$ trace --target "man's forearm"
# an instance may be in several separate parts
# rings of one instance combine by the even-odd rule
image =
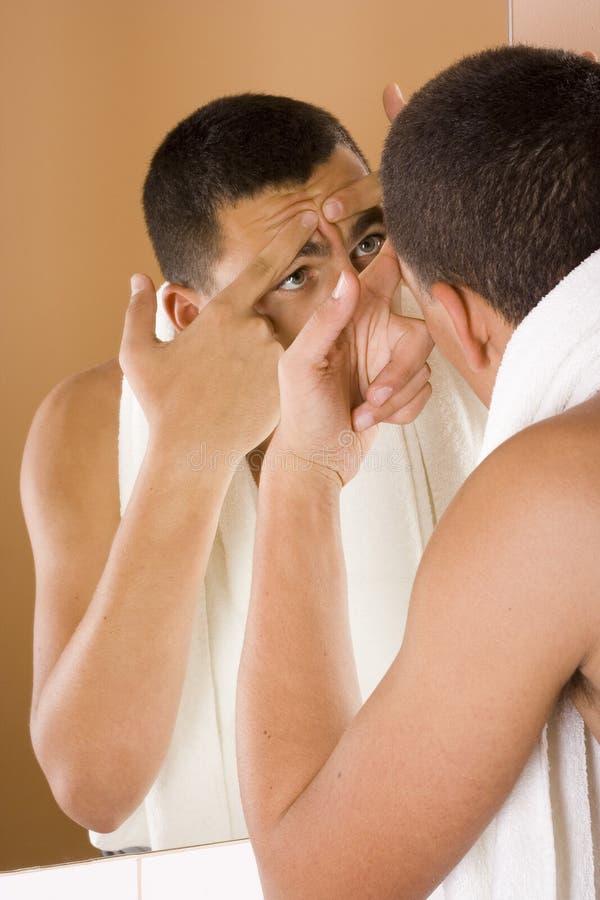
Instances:
[[[305,472],[282,471],[268,454],[262,469],[255,549],[253,587],[239,676],[237,720],[238,764],[243,805],[251,838],[258,842],[299,795],[323,765],[361,704],[347,609],[346,579],[339,520],[339,481],[336,474],[327,474],[317,465]]]
[[[220,511],[232,474],[225,467],[193,469],[179,445],[162,444],[149,446],[128,506],[115,535],[105,568],[86,612],[47,679],[32,717],[32,734],[38,757],[63,808],[83,825],[99,831],[110,831],[138,806],[153,781],[165,755],[172,733],[186,669],[195,606],[214,539]]]

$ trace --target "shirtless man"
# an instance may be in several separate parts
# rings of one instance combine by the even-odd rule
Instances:
[[[155,156],[145,187],[145,210],[151,236],[168,283],[163,302],[179,335],[169,344],[154,343],[151,354],[154,383],[140,382],[132,369],[130,381],[151,427],[148,448],[127,511],[119,522],[117,446],[122,370],[116,359],[66,380],[47,397],[36,415],[25,450],[22,477],[23,503],[36,563],[35,671],[31,724],[33,746],[58,802],[68,815],[94,832],[112,833],[138,808],[158,774],[170,743],[184,681],[193,613],[232,472],[223,460],[231,450],[246,454],[267,442],[278,420],[277,358],[335,285],[341,269],[351,266],[359,273],[376,257],[385,238],[380,206],[346,217],[339,227],[323,221],[319,235],[313,235],[317,212],[328,196],[368,172],[358,147],[334,119],[316,108],[283,98],[240,97],[214,102],[169,135]],[[360,407],[377,421],[410,422],[430,396],[428,357],[432,344],[423,323],[390,314],[389,305],[375,300],[390,287],[385,258],[381,270],[372,270],[364,287],[376,298],[363,323],[379,342],[363,365],[362,386],[366,400]],[[205,128],[209,128],[213,156],[199,173],[188,164],[193,155],[181,139],[195,140],[192,124],[200,134],[192,150],[200,156]],[[202,471],[185,464],[186,456],[203,442],[220,463]],[[131,307],[128,322],[154,320],[155,300],[151,309]],[[400,101],[392,93],[386,101],[391,115]],[[211,835],[210,839],[245,836],[243,832]],[[387,387],[387,400],[377,402],[376,390]],[[197,835],[170,841],[196,843]],[[127,367],[129,349],[120,362]]]
[[[600,372],[597,348],[579,374],[590,398],[514,434],[486,458],[461,489],[434,533],[417,574],[403,647],[377,689],[361,708],[349,638],[339,527],[339,490],[357,471],[371,435],[353,430],[353,452],[340,459],[333,453],[340,431],[350,433],[356,361],[365,350],[350,323],[361,302],[359,281],[349,270],[279,363],[281,420],[267,454],[260,489],[253,589],[239,679],[238,752],[242,798],[267,900],[410,899],[425,898],[462,860],[511,793],[545,726],[561,703],[575,702],[575,716],[600,741],[600,568],[597,561],[600,526]],[[492,51],[461,62],[418,92],[394,123],[383,159],[384,206],[391,239],[435,341],[494,412],[493,394],[508,343],[540,300],[600,247],[600,65],[567,54],[519,47]],[[587,878],[585,890],[566,889],[559,873],[546,893],[538,880],[514,892],[487,870],[482,850],[480,891],[444,893],[443,897],[500,896],[513,900],[594,898],[594,859],[577,855],[570,861],[572,878]],[[524,884],[533,865],[545,879],[555,840],[541,860],[533,859],[528,829],[511,837],[508,861]],[[574,796],[552,796],[552,803],[575,803],[569,828],[598,820],[597,802],[584,791]],[[576,295],[562,309],[559,333],[538,335],[551,346],[579,310]],[[516,382],[508,405],[517,406],[535,385]],[[557,856],[572,836],[555,820]],[[552,777],[559,777],[579,748],[572,743]],[[591,343],[600,348],[600,323],[595,312]],[[313,460],[310,466],[277,464],[280,459]],[[333,448],[325,463],[316,461],[316,449]],[[551,375],[555,361],[550,352],[544,363]]]

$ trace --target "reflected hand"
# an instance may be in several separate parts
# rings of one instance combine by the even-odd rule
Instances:
[[[318,308],[280,360],[279,373],[281,420],[270,447],[271,464],[280,465],[273,455],[290,454],[307,465],[338,476],[344,484],[356,474],[366,453],[376,437],[378,422],[406,423],[415,418],[430,398],[429,369],[425,361],[434,346],[423,321],[396,315],[390,311],[390,301],[400,280],[400,270],[396,257],[387,241],[379,256],[359,280],[354,272],[344,272],[333,295]],[[388,400],[378,405],[378,393],[382,388],[392,392]],[[368,423],[359,420],[360,413],[372,416]],[[368,401],[356,407],[366,395]]]
[[[127,310],[119,362],[148,420],[151,437],[161,436],[176,442],[207,441],[215,450],[246,453],[271,434],[279,418],[277,364],[283,350],[275,338],[270,321],[253,308],[257,301],[280,280],[299,250],[314,231],[317,223],[317,213],[304,211],[285,224],[270,243],[227,288],[207,304],[189,325],[170,342],[161,342],[155,337],[156,293],[148,276],[138,275],[132,279],[132,296]]]
[[[382,198],[378,171],[364,177],[331,195],[326,200],[323,205],[323,214],[331,222],[336,223],[374,207],[381,205]],[[405,102],[398,84],[390,83],[385,88],[383,94],[383,103],[386,114],[391,124],[404,106]]]
[[[379,423],[408,424],[420,413],[431,395],[430,370],[426,361],[434,345],[423,320],[395,314],[391,309],[391,301],[401,282],[401,272],[397,257],[388,240],[377,257],[360,276],[361,298],[354,317],[359,387],[361,398],[364,402],[353,411],[352,418],[354,428],[359,431]]]

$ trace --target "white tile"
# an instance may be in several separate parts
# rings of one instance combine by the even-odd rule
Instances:
[[[0,900],[138,900],[137,858],[133,857],[96,860],[85,863],[26,870],[0,875]]]
[[[249,840],[159,853],[146,854],[141,857],[141,900],[164,900],[174,896],[179,900],[246,900],[264,900],[254,856]]]

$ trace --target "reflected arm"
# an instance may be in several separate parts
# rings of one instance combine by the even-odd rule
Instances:
[[[117,369],[109,387],[104,373],[92,371],[68,380],[53,390],[36,414],[24,452],[21,485],[24,510],[34,553],[36,576],[34,688],[31,716],[32,744],[58,803],[69,816],[92,831],[111,832],[140,804],[159,771],[171,739],[185,674],[193,614],[228,481],[227,473],[196,471],[185,464],[185,451],[175,446],[150,444],[124,516],[119,519],[116,461],[118,410],[121,376]]]

